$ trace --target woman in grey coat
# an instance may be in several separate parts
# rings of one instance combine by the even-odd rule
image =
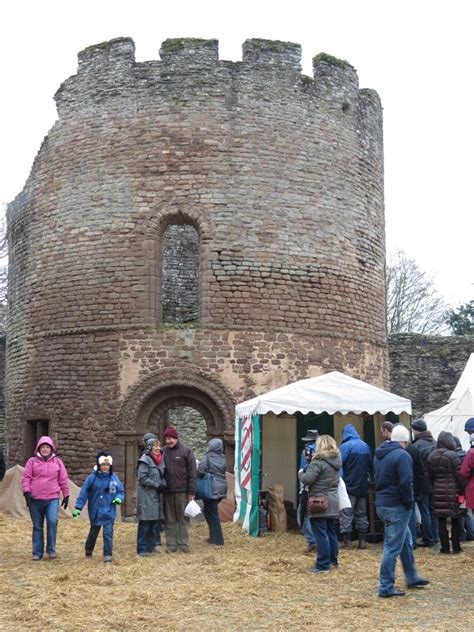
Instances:
[[[316,540],[317,554],[315,567],[310,569],[310,573],[327,573],[338,566],[338,543],[336,529],[336,522],[339,512],[338,488],[341,468],[342,463],[339,450],[334,439],[328,435],[323,435],[318,439],[316,451],[313,458],[305,470],[300,470],[299,477],[303,484],[309,486],[308,496],[323,496],[327,498],[327,508],[324,512],[309,514],[311,527]]]
[[[137,498],[137,517],[138,521],[137,540],[137,553],[141,556],[158,553],[157,548],[159,543],[161,527],[164,519],[163,498],[163,493],[166,487],[164,462],[159,440],[155,437],[148,439],[145,444],[145,449],[138,461],[137,474],[138,479]]]
[[[212,487],[212,499],[203,499],[204,507],[204,516],[208,525],[209,531],[209,536],[208,543],[216,545],[224,545],[224,540],[218,510],[218,503],[227,496],[226,462],[222,440],[217,438],[209,440],[207,451],[198,465],[197,472],[198,477],[202,478],[206,472],[210,472],[213,476]]]

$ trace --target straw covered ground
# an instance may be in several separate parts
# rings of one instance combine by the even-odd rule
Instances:
[[[89,523],[67,519],[60,520],[58,539],[58,561],[31,562],[31,522],[0,514],[0,630],[21,630],[224,630],[375,629],[403,629],[460,630],[469,628],[474,562],[474,543],[468,542],[460,556],[440,556],[430,549],[416,550],[419,571],[432,582],[429,588],[412,591],[403,599],[381,599],[375,596],[381,545],[370,545],[367,551],[341,551],[339,570],[323,576],[314,576],[305,572],[312,564],[312,558],[304,554],[304,540],[298,533],[270,534],[257,539],[250,538],[236,525],[224,524],[225,547],[212,547],[205,542],[208,533],[204,523],[191,526],[192,553],[138,558],[135,554],[136,524],[116,523],[113,565],[102,563],[101,546],[92,559],[85,559],[83,549]]]

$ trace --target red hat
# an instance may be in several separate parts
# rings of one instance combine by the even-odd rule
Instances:
[[[163,434],[163,436],[164,438],[169,437],[176,438],[174,439],[179,439],[179,437],[178,433],[176,429],[171,427],[167,427]]]

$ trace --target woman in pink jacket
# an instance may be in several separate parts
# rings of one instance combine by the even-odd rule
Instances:
[[[33,561],[40,561],[44,555],[44,538],[43,527],[45,517],[47,525],[47,542],[46,549],[49,559],[57,559],[56,542],[60,494],[64,495],[61,506],[67,508],[69,497],[68,475],[64,464],[55,454],[56,448],[53,440],[48,436],[41,436],[37,443],[36,454],[27,461],[22,477],[22,488],[26,503],[29,509],[33,525],[32,541],[33,545]]]

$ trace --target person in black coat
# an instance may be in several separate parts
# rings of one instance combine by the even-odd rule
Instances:
[[[427,424],[423,419],[419,418],[414,420],[411,425],[413,436],[413,445],[420,453],[424,469],[423,490],[417,501],[421,516],[422,532],[422,542],[418,546],[432,547],[438,540],[438,523],[432,507],[432,490],[428,470],[428,459],[430,454],[436,447],[436,441],[427,429]]]
[[[420,453],[413,444],[409,443],[406,449],[407,453],[411,456],[413,463],[413,487],[415,502],[412,509],[412,513],[410,519],[409,526],[412,536],[413,548],[416,548],[417,527],[416,518],[416,504],[420,505],[422,501],[424,474],[424,470],[422,458]]]
[[[450,545],[447,527],[447,518],[451,519],[451,531],[452,553],[461,553],[460,540],[460,518],[463,511],[459,506],[457,496],[463,493],[465,485],[460,473],[460,461],[456,451],[456,446],[452,433],[442,431],[439,435],[436,448],[430,455],[428,461],[428,469],[433,491],[433,508],[438,520],[439,534],[441,545],[440,553],[450,554]]]

